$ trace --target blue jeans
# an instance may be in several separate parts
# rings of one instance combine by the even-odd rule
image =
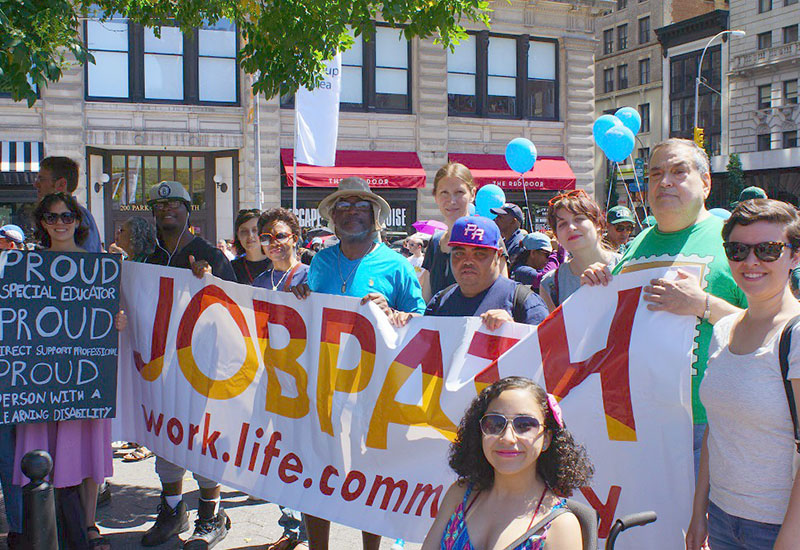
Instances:
[[[281,517],[278,522],[279,526],[284,528],[284,535],[295,539],[304,542],[308,540],[302,513],[284,506],[279,506],[281,513]]]
[[[5,506],[7,520],[10,532],[22,533],[22,517],[23,513],[22,488],[12,484],[15,453],[15,425],[0,425],[0,478]]]
[[[694,464],[695,482],[697,479],[698,473],[704,433],[707,426],[707,424],[695,424],[693,427],[693,450]]]
[[[726,513],[710,501],[708,512],[708,539],[711,550],[772,550],[782,525],[758,522],[737,517]]]

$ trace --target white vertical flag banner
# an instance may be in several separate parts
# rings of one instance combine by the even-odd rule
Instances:
[[[295,97],[297,135],[295,144],[296,162],[319,166],[334,166],[337,140],[341,83],[341,53],[325,63],[324,77],[315,89],[299,88]]]

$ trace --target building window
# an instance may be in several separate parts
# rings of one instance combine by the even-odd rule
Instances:
[[[129,89],[129,25],[126,19],[116,17],[102,23],[98,21],[88,20],[86,24],[87,47],[95,59],[95,64],[87,63],[87,95],[92,97],[105,98],[128,98],[130,94]]]
[[[649,42],[650,38],[650,16],[639,19],[639,43],[642,44]]]
[[[764,85],[762,86],[758,86],[758,109],[763,109],[771,107],[771,85]]]
[[[627,0],[617,0],[617,11],[625,9],[627,6]]]
[[[612,92],[614,89],[614,68],[604,69],[604,93]]]
[[[384,110],[410,110],[409,63],[410,46],[400,29],[378,26],[375,35],[375,95],[374,104],[377,109]]]
[[[627,24],[624,24],[617,27],[617,36],[618,50],[623,50],[627,48]]]
[[[447,64],[448,110],[450,115],[473,115],[477,113],[476,90],[477,73],[476,62],[476,35],[468,35],[452,52],[448,51],[447,58]]]
[[[628,86],[627,65],[621,65],[617,67],[618,83],[618,89],[621,90],[627,88]]]
[[[410,44],[404,37],[402,29],[378,25],[374,29],[372,38],[365,41],[363,35],[355,36],[352,48],[342,53],[342,81],[340,97],[340,106],[342,110],[353,111],[364,111],[371,110],[389,112],[411,112],[410,75]]]
[[[639,60],[639,84],[642,85],[650,83],[650,58],[647,59]]]
[[[638,109],[641,119],[641,125],[640,132],[646,133],[650,131],[650,107],[649,103],[648,103],[638,105]]]
[[[557,42],[552,40],[530,39],[526,36],[514,37],[489,35],[486,31],[471,35],[455,47],[455,51],[448,53],[448,112],[451,116],[470,115],[505,118],[518,118],[548,120],[558,120],[557,53]]]
[[[798,41],[798,25],[794,24],[783,28],[783,44],[790,44]]]
[[[643,147],[638,149],[638,153],[637,157],[645,160],[646,164],[649,159],[650,155],[650,148],[646,147]]]
[[[153,29],[148,28],[144,29],[144,95],[146,99],[179,100],[184,99],[183,50],[183,36],[179,28],[173,27],[161,27],[160,37],[156,37]]]
[[[695,82],[701,50],[697,50],[670,58],[669,127],[669,137],[677,137],[691,139],[694,125],[695,93]],[[700,86],[698,92],[698,126],[703,128],[707,146],[712,155],[719,154],[722,128],[721,103],[718,94],[710,89],[720,90],[721,74],[721,46],[713,46],[706,51],[700,75],[706,86]]]
[[[771,146],[771,138],[770,134],[761,134],[757,136],[757,151],[766,151],[770,150]]]
[[[782,136],[783,140],[783,148],[791,148],[798,147],[797,131],[789,131],[787,132],[783,132]]]
[[[772,10],[772,0],[758,0],[758,13],[763,13]]]
[[[527,71],[527,103],[528,109],[527,118],[535,119],[556,120],[557,87],[556,89],[557,68],[556,61],[557,57],[556,42],[532,41],[529,44]]]
[[[237,98],[237,91],[235,86],[231,86],[230,82],[236,82],[237,74],[237,49],[236,30],[233,23],[223,19],[200,29],[198,33],[198,93],[200,102],[235,102]]]
[[[85,67],[86,95],[87,100],[121,100],[137,102],[161,102],[237,104],[239,95],[239,74],[236,57],[238,49],[235,25],[225,20],[196,29],[192,37],[184,36],[178,28],[163,26],[157,38],[153,30],[116,17],[106,21],[86,20],[85,29],[88,50],[95,56],[96,64],[87,63]]]
[[[517,62],[516,41],[512,38],[503,38],[490,36],[488,47],[487,92],[488,100],[488,114],[512,117],[516,114],[516,82]]]
[[[758,50],[762,50],[767,49],[772,47],[772,35],[771,31],[763,33],[757,35]]]
[[[614,29],[609,29],[604,31],[603,36],[603,51],[604,55],[613,53],[613,43],[614,39],[613,37]]]
[[[783,91],[784,105],[797,104],[798,102],[798,82],[796,79],[794,80],[783,81]]]

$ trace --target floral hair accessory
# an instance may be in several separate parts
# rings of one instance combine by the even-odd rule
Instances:
[[[555,396],[549,393],[548,392],[547,399],[548,405],[558,426],[564,429],[564,425],[562,413],[560,406]]]

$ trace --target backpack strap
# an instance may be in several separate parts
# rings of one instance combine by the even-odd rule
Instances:
[[[534,293],[530,286],[521,284],[517,284],[514,289],[512,313],[512,316],[515,322],[524,324],[526,321],[526,314],[525,303],[530,295]]]
[[[442,290],[433,297],[431,301],[428,305],[434,312],[438,310],[446,300],[453,292],[457,286],[457,283],[453,283]]]
[[[510,544],[503,550],[512,550],[527,540],[560,515],[572,512],[565,506],[561,506],[553,509],[544,517],[535,524],[520,537]]]
[[[797,452],[800,453],[800,426],[798,426],[798,417],[795,398],[791,382],[788,378],[789,363],[788,358],[789,352],[791,348],[791,333],[797,323],[800,322],[800,315],[790,320],[786,325],[781,336],[779,346],[779,359],[781,370],[782,378],[787,398],[794,431],[794,436]]]
[[[550,292],[550,297],[552,301],[554,306],[557,307],[560,305],[560,298],[559,277],[561,265],[566,265],[561,263],[554,271],[554,284]]]
[[[301,264],[301,262],[298,262],[291,270],[289,273],[285,282],[283,290],[287,292],[290,290],[293,277],[296,272]]]

